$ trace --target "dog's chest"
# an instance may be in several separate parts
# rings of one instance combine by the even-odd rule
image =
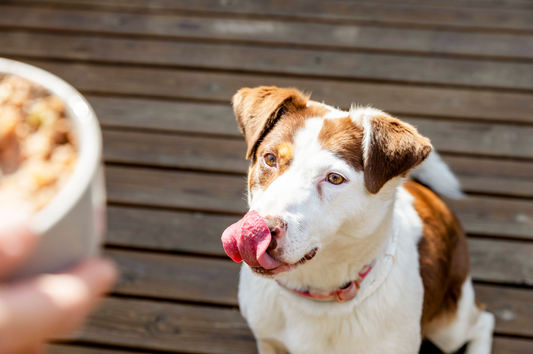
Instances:
[[[298,323],[291,323],[286,326],[283,334],[284,342],[289,352],[294,354],[303,353],[365,353],[369,354],[376,353],[410,353],[415,351],[419,344],[418,316],[409,313],[405,308],[397,307],[396,315],[392,318],[378,309],[369,310],[368,306],[363,306],[352,313],[339,316],[303,316]],[[298,315],[287,310],[286,314],[292,317]]]
[[[405,267],[394,267],[383,284],[373,294],[360,304],[351,308],[347,306],[327,311],[320,311],[322,304],[288,293],[277,284],[258,277],[243,269],[239,294],[241,309],[258,340],[265,339],[273,339],[282,343],[291,354],[308,353],[416,353],[420,344],[420,321],[422,309],[423,291],[422,281],[418,273],[418,258],[410,253],[399,256],[398,263],[402,263]],[[400,245],[399,253],[406,250],[401,250],[407,245]]]

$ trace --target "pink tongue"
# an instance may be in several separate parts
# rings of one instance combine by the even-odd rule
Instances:
[[[265,221],[256,211],[251,211],[236,223],[228,227],[224,232],[222,236],[222,241],[225,251],[230,258],[236,262],[241,262],[243,259],[250,267],[262,267],[266,269],[272,269],[278,267],[281,263],[275,260],[271,257],[266,252],[271,240],[271,234]]]

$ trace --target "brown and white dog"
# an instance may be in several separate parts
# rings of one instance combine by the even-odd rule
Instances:
[[[477,306],[470,276],[469,257],[465,236],[457,220],[440,199],[426,187],[405,178],[413,167],[412,175],[439,193],[453,197],[462,196],[457,180],[434,151],[428,139],[420,135],[414,127],[376,109],[356,107],[347,112],[313,101],[298,90],[273,87],[243,88],[233,98],[234,111],[247,143],[246,157],[251,159],[248,181],[248,199],[250,211],[242,220],[228,228],[223,235],[224,248],[234,261],[243,261],[239,290],[240,309],[257,339],[260,353],[418,353],[422,338],[427,338],[446,353],[452,353],[468,342],[467,354],[490,354],[494,317]]]

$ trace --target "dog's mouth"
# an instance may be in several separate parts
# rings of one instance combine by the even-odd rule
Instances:
[[[291,264],[280,261],[278,262],[282,263],[277,267],[273,269],[268,269],[261,267],[251,267],[252,271],[253,271],[257,274],[264,276],[270,277],[293,270],[311,260],[315,257],[318,251],[318,247],[315,247],[301,258],[300,260],[295,263]]]

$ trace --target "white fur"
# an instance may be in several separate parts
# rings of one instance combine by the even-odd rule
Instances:
[[[490,353],[492,344],[492,334],[495,320],[493,314],[481,310],[476,306],[475,299],[475,295],[471,279],[469,276],[462,286],[460,300],[458,304],[457,317],[450,319],[446,318],[438,320],[434,325],[435,331],[428,333],[428,338],[445,353],[453,353],[462,347],[465,343],[470,341],[466,354],[486,353]]]
[[[286,285],[299,290],[316,289],[336,289],[354,279],[363,266],[376,259],[376,265],[362,283],[360,291],[355,299],[343,303],[315,301],[303,298],[279,286],[274,280],[256,275],[245,263],[242,267],[239,290],[240,309],[257,339],[260,353],[418,353],[421,340],[420,323],[424,291],[419,269],[418,242],[422,234],[422,221],[413,206],[413,198],[402,186],[401,178],[394,178],[385,184],[378,194],[371,194],[366,189],[362,172],[357,172],[342,159],[321,148],[317,138],[323,123],[323,117],[306,120],[306,125],[295,137],[294,157],[289,169],[263,190],[259,187],[249,193],[249,207],[264,216],[273,214],[287,222],[287,234],[277,242],[284,251],[282,261],[293,264],[314,248],[319,248],[315,258],[291,271],[277,276]],[[448,333],[454,344],[470,339],[478,339],[476,349],[469,354],[489,354],[491,324],[485,312],[472,326],[466,325],[469,335],[457,334],[455,327],[439,332],[439,326],[435,326],[434,337],[437,341]],[[368,122],[377,111],[372,109],[353,109],[350,114],[355,121],[367,126],[365,135],[372,133]],[[329,184],[326,179],[330,172],[340,173],[348,181],[340,185]],[[461,310],[467,317],[472,308],[468,282]],[[347,111],[342,115],[332,107],[328,119],[348,116]],[[395,252],[391,244],[394,234],[398,234]],[[318,184],[321,188],[321,196],[318,192]]]
[[[460,199],[465,198],[465,195],[461,189],[460,183],[448,166],[441,158],[436,151],[432,151],[423,163],[411,171],[411,176],[418,180],[429,187],[438,194],[455,199]]]

